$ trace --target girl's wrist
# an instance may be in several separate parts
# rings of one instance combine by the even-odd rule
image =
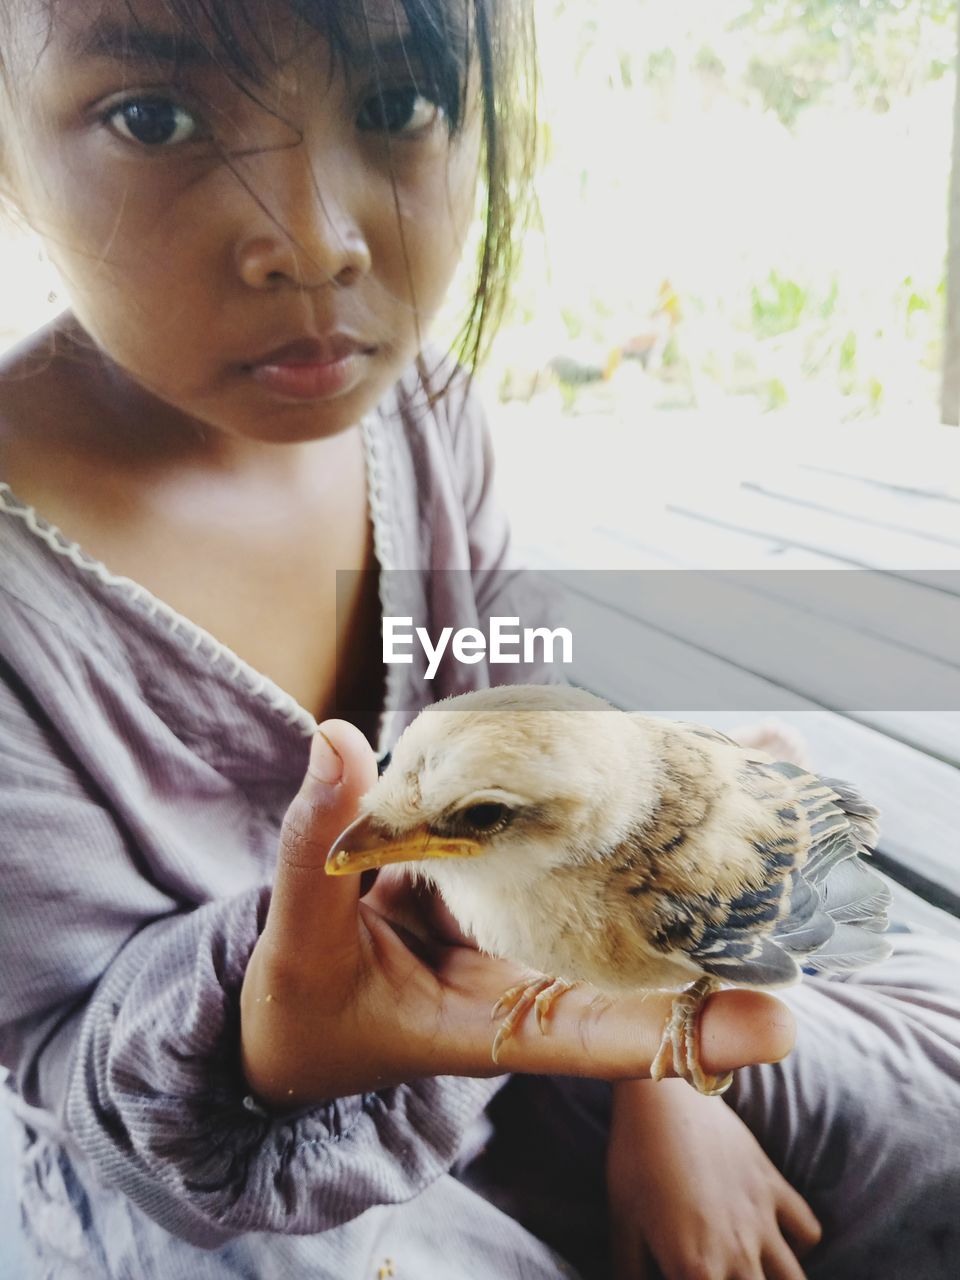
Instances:
[[[656,1147],[692,1139],[698,1128],[712,1125],[716,1110],[727,1107],[721,1098],[698,1095],[684,1080],[673,1079],[656,1082],[644,1079],[617,1082],[613,1085],[610,1132],[611,1144],[617,1145],[624,1140],[631,1147],[650,1144]]]
[[[648,1079],[617,1080],[613,1085],[613,1114],[622,1109],[658,1111],[674,1107],[685,1110],[698,1096],[685,1081],[678,1079],[655,1081]]]

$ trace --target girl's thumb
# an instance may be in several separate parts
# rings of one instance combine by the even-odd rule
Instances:
[[[343,720],[328,720],[321,725],[312,739],[308,766],[301,787],[288,808],[282,826],[276,874],[267,927],[288,946],[322,940],[322,950],[337,944],[337,923],[356,933],[355,917],[360,877],[328,878],[324,869],[328,848],[357,815],[360,798],[377,782],[376,757],[360,730]]]

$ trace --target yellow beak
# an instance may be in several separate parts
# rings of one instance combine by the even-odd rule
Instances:
[[[417,828],[399,838],[389,837],[376,830],[368,817],[364,816],[354,821],[336,840],[328,853],[325,868],[327,875],[345,875],[356,874],[392,863],[423,860],[429,858],[460,858],[476,856],[483,852],[483,846],[479,842],[467,839],[440,837],[433,834],[425,827]]]

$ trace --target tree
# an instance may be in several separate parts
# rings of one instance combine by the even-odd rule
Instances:
[[[894,99],[947,72],[953,60],[956,0],[749,0],[740,16],[731,25],[731,31],[749,32],[758,47],[747,72],[747,84],[786,125],[793,125],[804,108],[829,98],[884,111]]]

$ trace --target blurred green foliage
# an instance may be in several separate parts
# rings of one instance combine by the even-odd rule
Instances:
[[[501,346],[500,386],[543,388],[537,374],[559,358],[606,371],[604,388],[570,379],[559,389],[565,408],[598,403],[598,394],[641,396],[653,407],[705,407],[723,395],[751,396],[766,410],[806,404],[814,411],[853,417],[893,405],[934,405],[942,346],[946,244],[946,201],[958,18],[956,0],[537,0],[544,66],[542,219],[533,236],[540,258],[520,283],[514,315]]]
[[[958,16],[955,0],[750,0],[728,29],[750,33],[758,46],[748,66],[747,83],[759,93],[766,108],[776,113],[784,125],[793,125],[802,111],[839,92],[847,99],[876,110],[887,110],[892,100],[915,89],[921,82],[941,77],[952,65],[943,55],[943,32],[954,30]]]

